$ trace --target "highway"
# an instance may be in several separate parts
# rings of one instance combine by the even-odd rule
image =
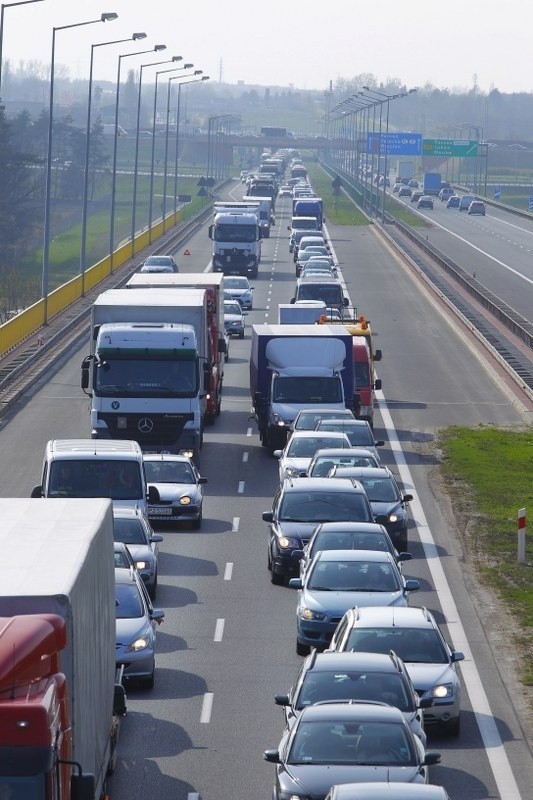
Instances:
[[[207,432],[200,470],[208,478],[202,530],[163,529],[157,605],[165,609],[166,618],[158,633],[156,684],[151,692],[128,690],[129,712],[121,731],[119,763],[108,789],[113,800],[219,800],[223,798],[270,798],[275,769],[261,758],[264,750],[278,745],[283,723],[282,711],[274,705],[273,695],[289,689],[301,662],[295,651],[295,591],[271,585],[267,569],[266,528],[260,513],[269,508],[277,483],[277,463],[261,448],[250,412],[248,369],[250,333],[242,340],[232,340],[225,373],[222,415]],[[428,746],[442,753],[442,763],[430,770],[431,782],[445,785],[452,800],[529,800],[533,783],[533,756],[510,698],[519,704],[525,695],[512,682],[511,659],[503,632],[508,623],[490,596],[475,580],[435,473],[440,453],[432,447],[436,431],[443,426],[490,424],[509,427],[527,424],[529,409],[478,346],[370,227],[348,228],[327,225],[352,303],[370,319],[384,358],[378,365],[382,382],[375,436],[387,440],[382,459],[399,475],[406,490],[414,492],[410,549],[415,558],[404,566],[405,575],[420,579],[422,589],[411,596],[411,604],[431,608],[456,648],[467,654],[460,671],[465,689],[462,728],[458,739],[430,735]],[[42,383],[0,430],[1,496],[28,496],[39,480],[45,443],[49,438],[89,436],[88,401],[80,389],[80,363],[89,346],[82,345],[48,381]],[[428,234],[438,247],[460,263],[469,262],[496,295],[505,288],[506,302],[530,316],[533,272],[526,246],[533,247],[531,235],[519,220],[473,217],[447,210],[437,200]],[[254,306],[246,323],[277,322],[277,304],[291,299],[296,275],[286,241],[290,199],[278,201],[277,224],[264,244],[261,274],[255,281]],[[208,268],[211,244],[203,230],[174,255],[183,271],[203,271]],[[243,187],[234,183],[233,198],[239,199]]]

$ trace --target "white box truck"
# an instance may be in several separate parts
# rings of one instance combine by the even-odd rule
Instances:
[[[2,552],[5,567],[0,597],[0,752],[2,797],[50,800],[98,800],[105,792],[106,775],[114,768],[121,715],[126,713],[125,693],[116,682],[116,637],[112,502],[104,499],[41,500],[2,498],[0,502]]]
[[[202,446],[208,394],[211,383],[211,359],[208,324],[207,297],[205,289],[185,288],[170,292],[163,288],[148,288],[134,292],[126,288],[107,290],[97,297],[92,307],[90,341],[90,354],[82,361],[82,388],[91,396],[91,437],[98,439],[135,439],[146,452],[184,452],[195,458]]]

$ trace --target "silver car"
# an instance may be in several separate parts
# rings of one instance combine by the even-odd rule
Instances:
[[[321,448],[343,447],[350,448],[349,437],[341,432],[325,432],[305,431],[295,431],[289,439],[283,450],[275,450],[273,455],[279,459],[279,478],[281,483],[287,477],[300,477],[306,475],[307,468],[316,451]]]
[[[135,569],[115,568],[116,643],[116,667],[124,666],[124,679],[138,681],[143,688],[153,688],[155,677],[155,649],[157,625],[161,624],[165,615],[164,611],[153,607],[143,583]]]
[[[164,540],[162,536],[154,532],[148,520],[140,509],[132,507],[119,507],[113,507],[114,535],[115,541],[124,543],[130,552],[136,568],[139,572],[147,588],[150,597],[154,599],[157,591],[158,573],[158,544]]]
[[[240,277],[226,276],[223,280],[223,287],[224,291],[229,293],[233,299],[238,301],[242,308],[250,310],[253,306],[253,293],[254,287],[251,286],[247,277]]]
[[[451,648],[444,638],[432,614],[425,608],[360,607],[348,610],[336,628],[331,641],[330,648],[341,653],[348,650],[385,653],[394,650],[402,659],[406,665],[416,690],[421,698],[431,698],[434,702],[425,715],[426,725],[437,725],[453,735],[458,735],[460,730],[461,685],[455,664],[464,659],[464,654]]]
[[[367,782],[333,785],[324,800],[450,800],[449,796],[444,787],[431,784],[414,784],[392,783],[388,782]]]
[[[201,476],[193,462],[188,456],[175,454],[144,454],[143,459],[147,483],[156,487],[160,497],[156,503],[148,503],[148,518],[153,521],[175,521],[191,522],[194,529],[200,529],[203,518],[203,487],[207,482],[207,478]]]

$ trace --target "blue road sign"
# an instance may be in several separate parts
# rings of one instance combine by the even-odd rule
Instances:
[[[376,154],[387,155],[407,155],[416,156],[421,154],[422,150],[422,135],[410,132],[404,133],[377,133],[369,132],[367,138],[367,152]]]

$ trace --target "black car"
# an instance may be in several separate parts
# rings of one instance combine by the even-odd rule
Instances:
[[[367,495],[361,485],[350,479],[320,478],[287,478],[280,485],[274,497],[271,511],[263,512],[262,519],[269,523],[268,540],[268,569],[270,570],[272,583],[282,585],[288,578],[300,575],[300,560],[303,548],[308,542],[315,527],[321,522],[346,521],[375,522]]]
[[[392,651],[386,654],[379,653],[330,652],[320,653],[315,649],[304,660],[293,685],[288,693],[274,696],[275,703],[283,708],[286,726],[292,726],[303,709],[310,705],[325,701],[355,700],[387,703],[400,709],[404,714],[411,729],[425,744],[426,736],[424,731],[423,708],[431,707],[433,701],[428,699],[421,701],[417,694],[405,665],[401,659]]]
[[[358,481],[364,487],[371,505],[374,516],[380,515],[380,518],[398,552],[406,551],[408,547],[408,531],[409,519],[408,504],[413,498],[412,494],[402,492],[391,470],[386,467],[377,468],[367,467],[344,468],[336,467],[334,477],[350,477]]]
[[[428,783],[428,765],[439,763],[441,754],[426,750],[419,737],[413,734],[403,714],[398,708],[380,703],[346,701],[317,704],[305,707],[291,728],[287,727],[277,749],[265,751],[264,758],[277,766],[273,797],[280,800],[298,797],[324,800],[332,785],[353,782],[374,781],[412,783]]]

